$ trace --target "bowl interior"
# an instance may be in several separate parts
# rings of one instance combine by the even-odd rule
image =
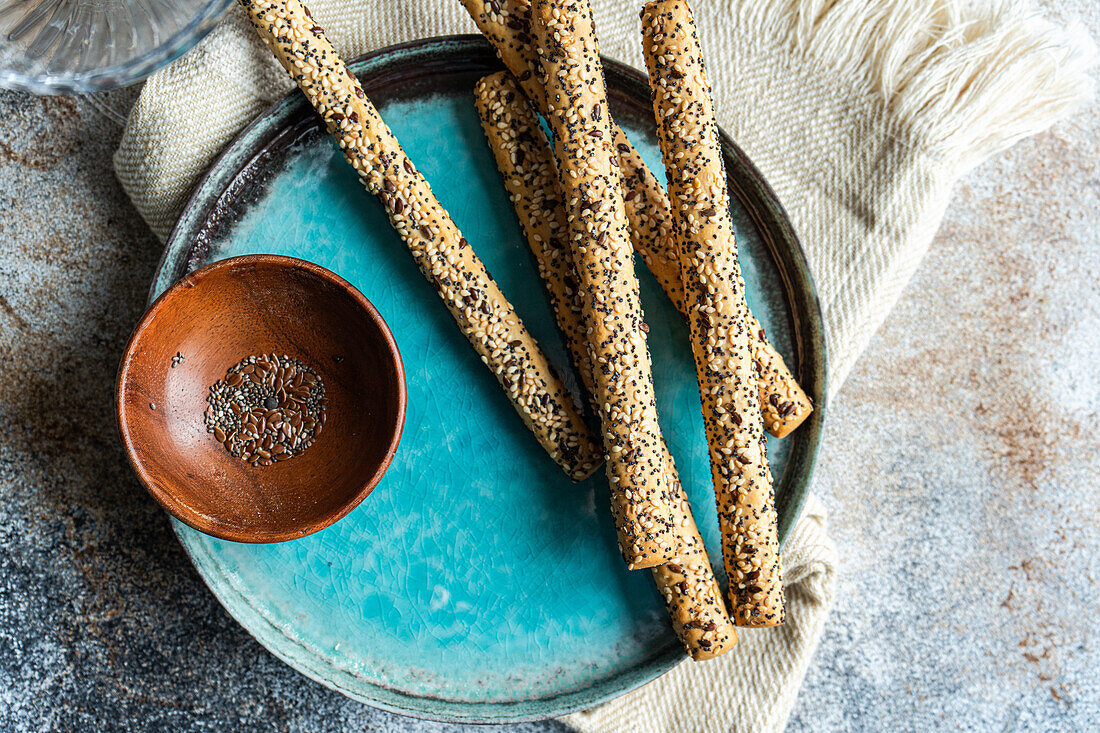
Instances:
[[[323,528],[351,510],[378,482],[395,450],[404,417],[404,376],[395,343],[377,311],[350,285],[321,267],[288,257],[252,256],[222,261],[185,277],[152,306],[133,334],[120,369],[118,401],[120,428],[135,468],[150,491],[175,517],[208,534],[239,541],[268,542],[295,538]],[[246,356],[271,354],[292,356],[313,369],[324,383],[327,421],[313,444],[289,460],[257,468],[230,454],[207,430],[204,419],[210,387]]]

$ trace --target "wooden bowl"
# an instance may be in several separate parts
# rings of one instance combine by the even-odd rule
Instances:
[[[325,528],[351,511],[377,485],[393,457],[402,433],[406,403],[403,365],[394,338],[376,309],[358,290],[332,272],[303,260],[275,255],[250,255],[218,261],[183,277],[152,304],[132,334],[120,365],[117,388],[117,413],[122,440],[134,468],[147,489],[172,515],[203,533],[238,542],[275,542],[297,538]],[[208,429],[205,418],[211,387],[244,358],[266,354],[286,355],[310,367],[323,382],[326,418],[312,443],[291,458],[266,465],[253,465],[233,455]]]

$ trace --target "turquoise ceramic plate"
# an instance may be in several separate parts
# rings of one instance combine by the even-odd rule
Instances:
[[[617,550],[602,477],[573,485],[551,462],[524,428],[388,225],[381,206],[365,192],[297,94],[269,109],[233,143],[201,183],[169,243],[152,291],[155,296],[186,271],[217,259],[249,253],[277,253],[306,258],[333,270],[358,287],[382,312],[400,346],[408,380],[408,408],[404,437],[388,473],[369,498],[338,524],[307,538],[276,545],[253,546],[215,540],[178,523],[175,528],[200,573],[229,612],[272,652],[309,677],[374,706],[439,719],[492,722],[545,717],[596,704],[651,680],[684,658],[647,572],[627,572]],[[481,39],[463,37],[426,41],[373,54],[352,66],[383,115],[550,356],[575,385],[542,288],[479,127],[471,95],[475,79],[499,66]],[[801,250],[775,197],[745,157],[727,140],[727,167],[739,202],[735,214],[751,306],[819,406],[812,419],[790,438],[769,442],[783,538],[800,510],[818,444],[824,404],[824,354],[819,310]],[[661,420],[713,558],[720,558],[706,450],[686,328],[647,273],[642,278]],[[648,92],[638,72],[608,64],[613,111],[655,170],[661,168],[647,118]]]

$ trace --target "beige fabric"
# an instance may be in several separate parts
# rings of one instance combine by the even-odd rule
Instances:
[[[908,280],[931,240],[957,177],[990,155],[1063,117],[1088,95],[1088,45],[1050,27],[1013,2],[969,0],[693,0],[721,123],[765,174],[789,212],[807,252],[822,300],[830,349],[831,389],[835,391]],[[708,663],[686,663],[642,689],[595,710],[566,717],[566,722],[584,731],[772,731],[784,726],[833,600],[836,557],[820,504],[811,498],[783,553],[789,606],[787,624],[779,629],[745,630],[735,652]],[[149,79],[130,115],[115,160],[117,176],[157,236],[166,237],[199,177],[240,129],[292,86],[235,9],[201,45]],[[400,41],[475,30],[457,0],[316,0],[308,5],[345,58]],[[594,1],[602,52],[641,69],[637,2]]]
[[[568,715],[563,721],[585,733],[688,731],[723,733],[730,731],[774,731],[782,728],[789,714],[833,602],[835,590],[836,549],[826,530],[826,516],[821,503],[811,496],[785,547],[783,557],[786,588],[787,619],[785,625],[768,629],[738,629],[739,644],[730,652],[709,662],[686,662],[639,690],[590,711]]]

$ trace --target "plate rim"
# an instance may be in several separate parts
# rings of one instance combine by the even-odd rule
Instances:
[[[503,723],[539,720],[587,709],[630,692],[660,676],[687,659],[678,647],[627,671],[576,690],[531,699],[484,702],[458,701],[407,693],[365,681],[380,696],[370,696],[348,684],[344,678],[358,678],[353,672],[336,666],[266,618],[180,522],[173,521],[173,528],[196,570],[227,613],[272,654],[303,675],[366,705],[399,714],[448,723]],[[780,514],[779,541],[784,544],[804,505],[821,442],[823,422],[827,409],[827,346],[820,303],[804,249],[779,198],[743,150],[719,126],[719,140],[728,160],[733,160],[743,177],[737,180],[727,169],[727,182],[748,210],[778,271],[790,313],[799,382],[815,402],[815,410],[799,430],[803,438],[791,453],[786,471],[793,472],[789,494]],[[205,243],[195,242],[195,231],[214,214],[215,205],[242,169],[264,151],[264,132],[271,119],[307,107],[296,88],[264,109],[225,146],[199,180],[168,237],[150,287],[149,300],[186,271]],[[452,63],[474,60],[503,68],[488,42],[479,34],[457,34],[430,37],[384,47],[356,57],[348,65],[357,76],[367,73],[379,76],[397,66],[409,64],[409,57],[449,56]],[[643,71],[602,56],[609,89],[648,100],[648,83]],[[756,199],[767,211],[760,211],[746,199]],[[276,127],[272,138],[293,129]],[[172,256],[179,262],[169,271]]]

